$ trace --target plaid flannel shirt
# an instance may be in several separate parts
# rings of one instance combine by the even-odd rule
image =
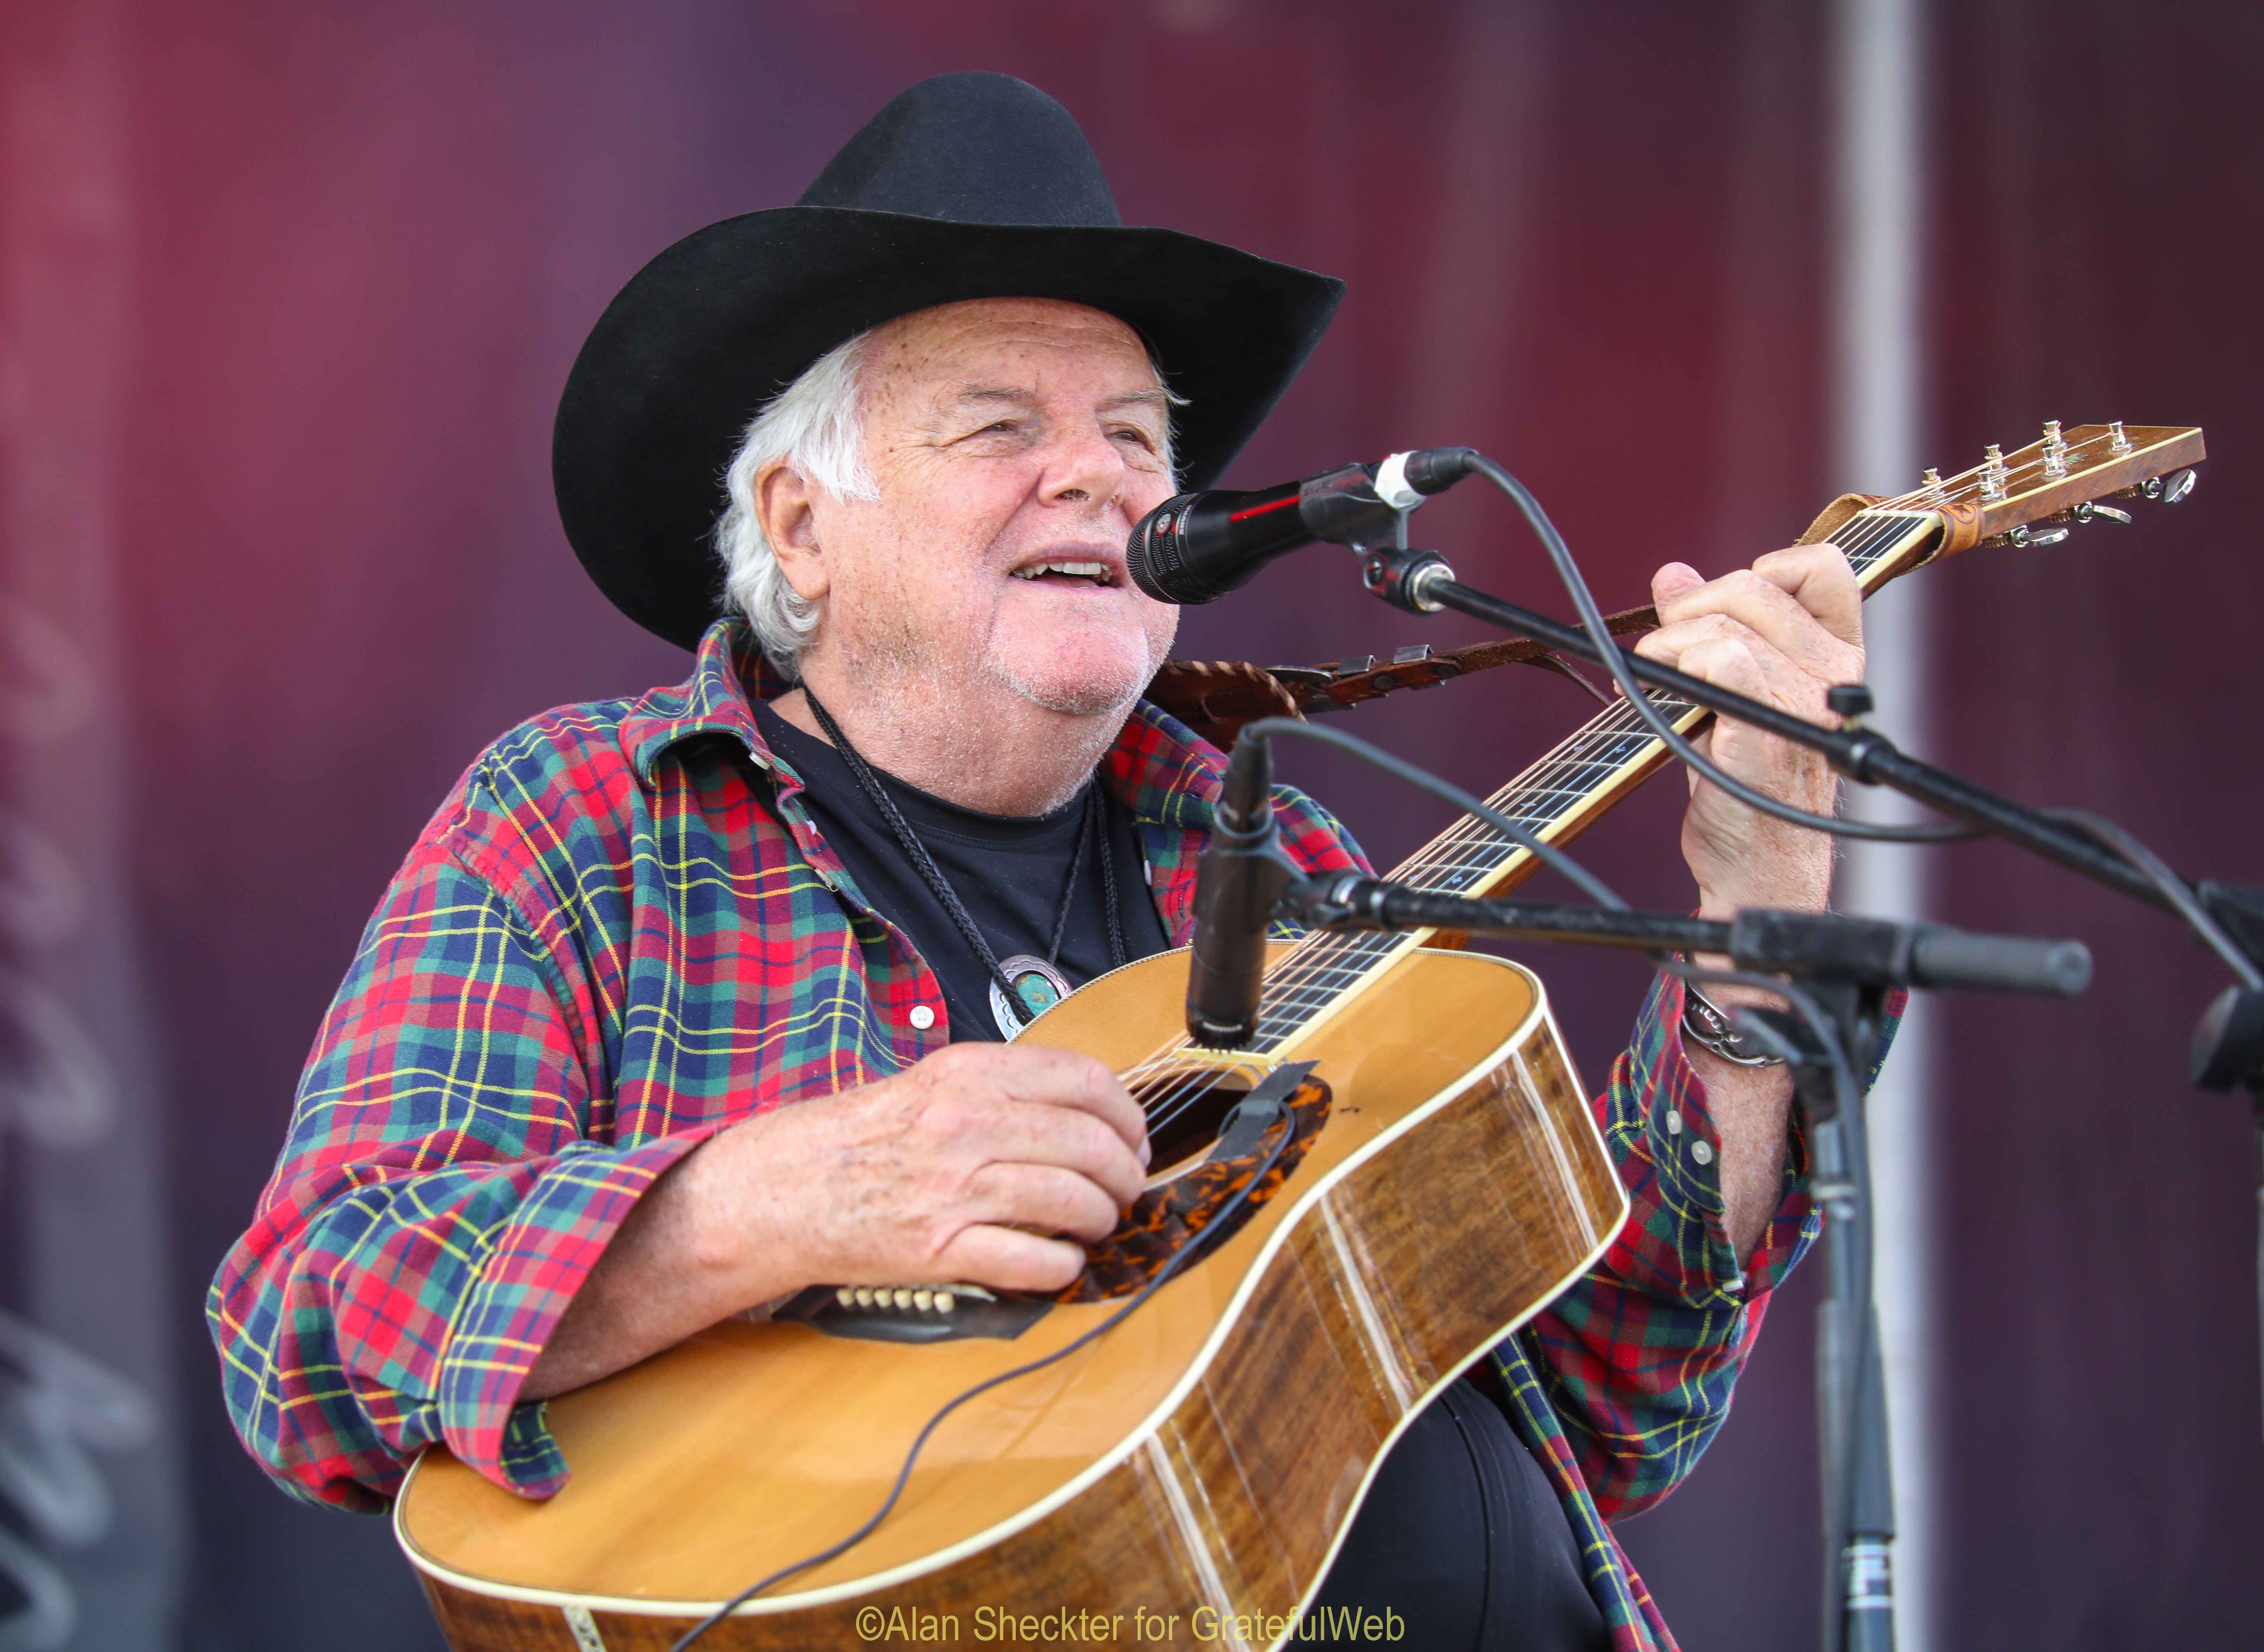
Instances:
[[[377,909],[316,1040],[277,1170],[211,1288],[207,1310],[235,1426],[267,1472],[297,1496],[362,1511],[382,1510],[419,1449],[434,1441],[512,1491],[543,1497],[568,1478],[541,1404],[516,1398],[560,1315],[636,1198],[670,1165],[734,1119],[889,1075],[948,1042],[936,979],[898,931],[869,909],[799,801],[801,780],[763,745],[746,693],[777,690],[742,622],[722,620],[705,637],[690,681],[635,699],[560,708],[512,730],[476,760],[423,832]],[[1680,1054],[1679,982],[1655,989],[1596,1109],[1635,1212],[1599,1265],[1493,1354],[1517,1430],[1559,1491],[1618,1648],[1670,1648],[1674,1643],[1605,1522],[1665,1496],[1718,1428],[1768,1298],[1818,1229],[1796,1163],[1761,1245],[1742,1272],[1724,1237],[1704,1090]],[[1103,763],[1103,779],[1130,811],[1165,930],[1183,946],[1224,759],[1172,719],[1142,703]],[[1283,846],[1309,870],[1367,869],[1356,844],[1310,799],[1280,790]],[[909,1015],[924,1004],[938,1012],[925,1031]]]

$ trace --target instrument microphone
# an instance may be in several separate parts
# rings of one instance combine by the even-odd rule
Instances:
[[[1285,888],[1302,873],[1278,847],[1268,743],[1262,738],[1244,738],[1236,744],[1226,771],[1210,843],[1199,858],[1195,916],[1186,1011],[1189,1035],[1197,1044],[1217,1048],[1241,1048],[1255,1033],[1265,967],[1266,929]]]
[[[1139,589],[1157,600],[1184,605],[1207,603],[1246,583],[1274,558],[1317,540],[1362,548],[1400,540],[1404,514],[1469,475],[1477,453],[1469,448],[1441,447],[1393,454],[1379,465],[1354,464],[1254,493],[1214,490],[1176,496],[1149,513],[1134,529],[1127,546],[1128,570]]]

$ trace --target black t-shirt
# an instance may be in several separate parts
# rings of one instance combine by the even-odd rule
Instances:
[[[764,740],[797,772],[807,788],[802,798],[817,828],[873,908],[901,929],[939,978],[953,1040],[1002,1039],[990,1004],[990,978],[982,960],[917,871],[888,822],[878,815],[847,764],[833,747],[789,723],[766,703],[755,710]],[[1092,782],[1060,810],[1036,818],[994,815],[961,807],[874,771],[999,960],[1020,955],[1046,958],[1080,836],[1085,833]],[[1145,866],[1125,811],[1100,787],[1099,801],[1114,876],[1119,925],[1128,961],[1169,949],[1169,939],[1151,899]],[[1096,844],[1085,843],[1056,965],[1073,988],[1114,968],[1104,878]]]
[[[1412,1642],[1452,1652],[1513,1647],[1549,1652],[1602,1652],[1609,1635],[1584,1578],[1578,1541],[1546,1479],[1491,1402],[1459,1382],[1420,1414],[1388,1457],[1315,1603],[1315,1615],[1397,1613]],[[939,977],[954,1040],[1002,1038],[990,1008],[989,974],[836,750],[759,703],[755,710],[763,737],[805,782],[802,801],[873,908],[900,928]],[[1035,818],[997,816],[962,808],[874,772],[998,956],[1046,955],[1094,784],[1056,812]],[[1169,939],[1154,906],[1128,818],[1100,788],[1128,961],[1168,949]],[[1074,988],[1113,967],[1103,875],[1090,842],[1079,866],[1057,965]]]

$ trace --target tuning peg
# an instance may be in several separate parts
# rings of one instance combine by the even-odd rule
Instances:
[[[2008,531],[2004,537],[2006,542],[2017,547],[2034,548],[2056,545],[2070,538],[2072,529],[2063,522],[2032,527],[2025,524],[2016,525]]]
[[[2072,514],[2077,522],[2085,523],[2101,518],[2125,524],[2130,523],[2133,518],[2129,511],[2086,499],[2072,506]]]
[[[1981,476],[1982,496],[1985,502],[1999,502],[2005,497],[2008,472],[1999,445],[1992,443],[1986,446]]]
[[[2043,423],[2043,450],[2044,474],[2048,480],[2062,480],[2066,475],[2067,445],[2063,438],[2059,420],[2052,420]]]
[[[2111,435],[2109,453],[2115,456],[2125,456],[2135,451],[2125,432],[2122,420],[2110,421],[2109,428]]]
[[[1939,491],[1942,485],[1942,479],[1938,468],[1929,467],[1924,471],[1922,478],[1922,489],[1927,491]]]
[[[2149,499],[2170,504],[2178,504],[2191,494],[2196,481],[2195,473],[2189,467],[2168,477],[2151,477],[2140,485],[2140,492]]]

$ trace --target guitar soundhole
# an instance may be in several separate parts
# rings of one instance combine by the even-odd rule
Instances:
[[[1165,1175],[1208,1153],[1215,1141],[1227,1114],[1250,1092],[1250,1080],[1240,1075],[1182,1072],[1148,1079],[1133,1090],[1147,1117],[1153,1174]]]
[[[1088,1248],[1086,1271],[1057,1301],[1092,1302],[1116,1299],[1139,1290],[1172,1260],[1192,1249],[1222,1243],[1254,1215],[1289,1180],[1327,1123],[1331,1092],[1305,1063],[1295,1063],[1264,1078],[1266,1097],[1286,1101],[1288,1115],[1286,1136],[1280,1120],[1239,1149],[1237,1157],[1212,1157],[1221,1119],[1250,1092],[1247,1079],[1228,1073],[1185,1072],[1179,1080],[1160,1079],[1135,1088],[1154,1117],[1165,1119],[1152,1138],[1160,1143],[1150,1163],[1178,1166],[1154,1178],[1107,1239]]]

